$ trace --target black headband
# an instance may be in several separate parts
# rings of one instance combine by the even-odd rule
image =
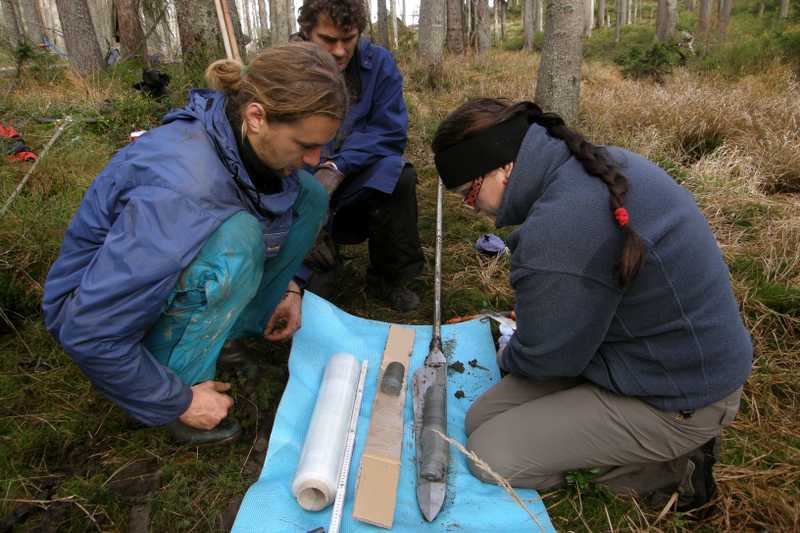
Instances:
[[[515,160],[524,137],[530,125],[526,114],[520,114],[511,119],[484,129],[478,134],[448,148],[435,156],[435,163],[438,172],[446,188],[452,189],[471,181],[495,169]]]

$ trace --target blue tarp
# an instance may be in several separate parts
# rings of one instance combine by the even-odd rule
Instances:
[[[311,293],[306,293],[303,306],[303,328],[295,335],[289,362],[290,378],[278,408],[263,469],[259,479],[247,492],[233,527],[234,533],[265,532],[306,532],[318,527],[328,528],[332,507],[319,512],[306,512],[298,505],[291,492],[291,485],[328,357],[339,351],[353,353],[359,360],[368,359],[368,370],[341,528],[342,532],[372,532],[385,530],[355,520],[351,517],[357,474],[369,424],[372,403],[377,387],[377,378],[390,324],[351,316]],[[517,490],[518,494],[536,515],[538,524],[499,487],[481,482],[470,474],[465,457],[452,447],[447,499],[442,511],[433,523],[424,522],[416,500],[411,391],[409,386],[405,409],[405,425],[402,462],[393,532],[449,531],[482,532],[554,531],[544,506],[535,490]],[[442,340],[451,362],[460,361],[466,366],[463,373],[449,371],[448,416],[448,434],[462,443],[466,442],[463,425],[465,413],[472,401],[499,379],[495,358],[495,351],[488,323],[474,320],[459,324],[442,326]],[[422,364],[428,351],[431,334],[431,326],[408,326],[417,330],[409,375]],[[467,362],[475,358],[484,369],[470,367]],[[454,395],[457,390],[463,391],[464,397],[458,400]]]

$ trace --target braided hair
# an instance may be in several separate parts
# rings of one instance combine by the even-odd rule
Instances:
[[[558,114],[544,112],[536,103],[525,101],[512,104],[504,100],[489,98],[480,98],[471,100],[452,112],[439,126],[432,142],[432,150],[437,154],[465,140],[487,128],[524,114],[530,122],[544,127],[548,135],[564,142],[574,157],[580,162],[587,173],[603,181],[609,192],[609,207],[623,234],[623,244],[617,264],[618,280],[622,287],[628,286],[637,275],[645,258],[644,242],[628,223],[628,215],[624,207],[625,196],[628,190],[628,181],[605,148],[591,143],[576,131],[568,127]]]

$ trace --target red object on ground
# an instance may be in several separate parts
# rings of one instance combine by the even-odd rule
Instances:
[[[19,133],[10,125],[6,127],[0,122],[0,137],[9,138],[20,137]]]
[[[9,156],[7,158],[11,161],[24,161],[22,162],[30,161],[34,161],[39,157],[35,153],[28,151],[22,151]]]

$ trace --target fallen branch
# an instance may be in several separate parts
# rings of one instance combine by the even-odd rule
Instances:
[[[71,116],[67,116],[48,142],[43,149],[39,156],[8,199],[0,211],[0,218],[4,215],[16,197],[21,191],[28,180],[39,163],[45,156],[50,148],[60,136],[64,130],[72,121]]]

